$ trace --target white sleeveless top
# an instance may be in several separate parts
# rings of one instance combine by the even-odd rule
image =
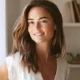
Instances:
[[[35,74],[31,69],[29,74],[27,66],[25,70],[24,69],[21,65],[20,63],[21,61],[21,57],[19,52],[16,53],[16,54],[8,56],[7,58],[6,56],[6,63],[8,71],[8,79],[11,80],[43,80],[42,75],[41,77],[41,73],[39,73]],[[55,77],[55,79],[53,80],[68,80],[69,71],[67,62],[62,58],[57,58],[57,71]]]

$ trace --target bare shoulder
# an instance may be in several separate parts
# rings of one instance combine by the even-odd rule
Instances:
[[[0,67],[0,80],[8,80],[8,72],[6,62],[4,62]]]

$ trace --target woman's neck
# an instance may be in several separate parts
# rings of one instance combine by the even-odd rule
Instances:
[[[36,52],[40,60],[44,59],[44,60],[48,59],[48,55],[49,56],[51,52],[51,48],[50,44],[44,44],[46,43],[42,44],[36,44]]]

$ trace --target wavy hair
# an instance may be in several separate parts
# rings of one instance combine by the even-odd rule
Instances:
[[[36,7],[41,7],[47,10],[52,17],[56,25],[56,31],[55,29],[54,34],[53,41],[51,47],[51,54],[52,56],[56,56],[59,57],[63,52],[65,43],[63,29],[63,23],[62,16],[58,8],[54,3],[47,0],[32,0],[24,9],[22,12],[21,16],[20,16],[15,25],[13,32],[13,46],[12,53],[15,54],[18,50],[22,56],[22,60],[23,64],[25,64],[32,69],[35,73],[38,72],[39,68],[37,64],[37,57],[35,49],[36,47],[35,48],[35,43],[31,38],[28,32],[28,14],[31,9],[31,8]]]

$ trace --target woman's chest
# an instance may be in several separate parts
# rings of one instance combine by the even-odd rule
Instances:
[[[42,64],[39,65],[39,68],[42,76],[44,80],[54,80],[56,74],[57,68],[57,64],[56,59],[54,62],[50,62]]]

